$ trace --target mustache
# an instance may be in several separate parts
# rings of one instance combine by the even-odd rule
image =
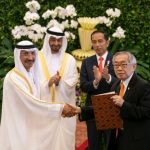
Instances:
[[[30,62],[28,63],[32,62],[35,62],[35,60],[27,60],[24,62]]]

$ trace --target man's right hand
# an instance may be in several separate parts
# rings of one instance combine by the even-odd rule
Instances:
[[[97,66],[93,66],[93,71],[95,80],[94,80],[96,85],[97,84],[98,84],[102,77],[102,74],[100,72],[98,67]]]
[[[69,104],[65,104],[62,112],[62,116],[65,117],[71,117],[75,116],[75,115],[80,113],[81,111],[80,107],[77,107]]]
[[[59,84],[59,82],[61,78],[59,75],[58,71],[55,75],[50,78],[48,85],[50,88],[54,83],[57,87]]]

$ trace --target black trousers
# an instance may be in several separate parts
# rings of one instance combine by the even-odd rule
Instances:
[[[97,130],[95,120],[93,120],[85,122],[87,123],[87,127],[88,141],[89,145],[88,143],[88,150],[107,150],[109,143],[110,135],[111,131],[109,130]]]

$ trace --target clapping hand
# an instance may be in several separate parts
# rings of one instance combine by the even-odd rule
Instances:
[[[102,74],[100,72],[98,67],[97,66],[93,66],[93,71],[96,84],[98,84],[102,77]]]
[[[109,81],[110,77],[108,69],[110,62],[109,60],[108,60],[106,65],[103,70],[102,75],[103,79],[104,78],[108,81]]]
[[[110,78],[110,76],[108,70],[108,65],[107,65],[103,68],[103,72],[101,74],[98,67],[97,66],[93,66],[93,70],[95,79],[95,82],[98,84],[102,77],[106,79],[108,82]]]
[[[105,66],[102,73],[102,77],[106,79],[108,82],[110,78],[109,74],[108,69],[108,68],[109,67]]]

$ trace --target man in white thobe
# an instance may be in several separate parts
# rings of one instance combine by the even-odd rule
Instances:
[[[16,46],[14,53],[15,68],[8,72],[4,80],[3,91],[3,99],[2,110],[0,144],[0,150],[60,150],[63,144],[58,141],[61,118],[61,114],[66,115],[67,111],[67,106],[61,103],[53,103],[47,102],[43,100],[38,99],[40,96],[40,92],[38,66],[38,53],[35,47],[32,42],[28,41],[20,41]]]
[[[59,28],[55,26],[48,29],[47,30],[42,50],[39,53],[41,71],[40,73],[42,77],[41,82],[42,86],[41,91],[41,97],[49,102],[64,102],[73,105],[75,105],[75,89],[78,78],[78,75],[76,66],[76,62],[72,55],[69,54],[65,52],[67,47],[67,40],[62,30]],[[59,138],[58,140],[63,143],[63,145],[61,149],[66,150],[74,150],[75,148],[75,139],[76,121],[76,117],[71,117],[73,118],[61,118],[61,121],[59,122],[60,126]]]

